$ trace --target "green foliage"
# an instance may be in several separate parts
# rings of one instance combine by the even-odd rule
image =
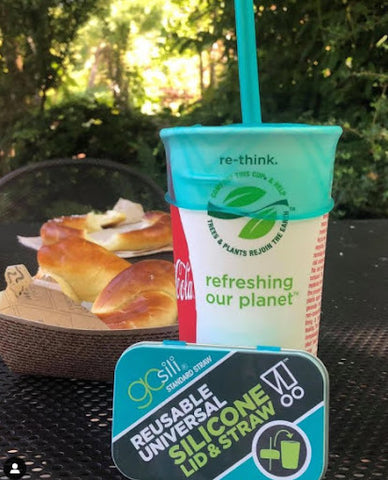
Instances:
[[[38,97],[38,103],[42,104],[48,89],[57,85],[63,73],[64,64],[69,54],[69,47],[76,34],[78,29],[89,16],[97,7],[99,3],[94,0],[80,0],[76,2],[69,0],[2,0],[0,7],[0,32],[1,36],[0,51],[0,66],[1,70],[0,85],[0,94],[8,93],[11,89],[18,90],[18,98],[8,98],[1,95],[2,102],[12,101],[27,102],[34,102],[34,95]]]
[[[233,2],[214,0],[149,0],[118,0],[103,2],[92,0],[1,0],[0,12],[0,173],[40,159],[81,155],[103,157],[134,164],[165,185],[164,152],[159,137],[159,128],[180,124],[222,125],[241,121],[236,44]],[[387,36],[388,14],[381,0],[255,0],[255,12],[263,121],[342,125],[344,132],[338,146],[333,189],[336,206],[333,214],[337,217],[359,218],[388,216],[388,167]],[[129,61],[134,37],[156,29],[160,31],[158,48],[164,47],[163,55],[159,50],[160,72],[167,71],[163,61],[176,54],[197,55],[201,70],[190,72],[192,78],[200,77],[203,99],[193,104],[181,105],[178,116],[173,116],[167,109],[151,118],[137,112],[145,98],[142,84],[143,72]],[[84,71],[86,96],[80,98],[81,86],[66,73],[77,71],[92,59],[91,71]],[[209,70],[210,80],[204,81],[204,68]]]
[[[124,1],[114,0],[103,5],[93,19],[80,30],[78,39],[73,45],[74,54],[77,58],[76,66],[78,71],[83,69],[85,63],[90,62],[92,66],[88,73],[87,86],[90,91],[102,86],[111,93],[115,105],[124,108],[130,105],[137,107],[144,98],[141,83],[142,77],[141,72],[133,62],[132,57],[134,40],[146,34],[160,24],[161,18],[161,7],[160,2],[154,0],[147,2],[140,0],[130,0]]]
[[[100,0],[1,0],[0,5],[0,113],[0,130],[2,134],[0,138],[0,158],[3,164],[0,172],[6,172],[9,168],[7,162],[10,151],[10,139],[15,123],[24,115],[36,108],[43,110],[47,96],[47,91],[58,86],[64,73],[70,52],[70,46],[79,28],[98,7]]]
[[[387,125],[388,111],[387,92],[388,80],[386,55],[388,47],[387,35],[388,15],[379,0],[362,1],[358,0],[306,0],[303,4],[294,0],[256,1],[256,24],[263,122],[298,122],[316,124],[338,124],[345,130],[338,147],[333,190],[336,206],[333,214],[338,217],[372,217],[388,215],[388,136]],[[238,73],[235,37],[227,38],[225,32],[233,31],[234,26],[229,3],[218,3],[218,29],[214,29],[214,33],[227,42],[226,68],[218,83],[206,92],[201,102],[181,109],[181,123],[224,124],[241,122],[238,87]],[[206,4],[209,11],[216,7],[208,0]]]
[[[43,112],[33,113],[27,116],[16,125],[11,141],[16,154],[12,161],[12,169],[30,163],[52,158],[83,157],[106,158],[133,166],[146,173],[163,186],[165,181],[164,161],[159,143],[158,128],[153,119],[132,109],[121,110],[89,98],[81,97],[72,100]]]

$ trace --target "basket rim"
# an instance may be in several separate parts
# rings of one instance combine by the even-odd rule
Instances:
[[[12,316],[0,313],[0,320],[4,320],[8,322],[27,327],[31,327],[45,331],[50,331],[65,334],[77,334],[87,336],[99,336],[116,337],[114,336],[122,337],[146,334],[151,333],[175,332],[178,328],[178,324],[166,326],[140,329],[121,329],[113,330],[87,329],[63,327],[55,325],[49,325],[41,323],[35,320],[24,319],[24,318]]]

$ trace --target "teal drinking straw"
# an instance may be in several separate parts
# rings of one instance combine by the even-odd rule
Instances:
[[[240,89],[240,96],[242,115],[243,124],[261,123],[261,113],[259,87],[255,29],[254,17],[253,0],[235,0],[235,9],[236,27]]]

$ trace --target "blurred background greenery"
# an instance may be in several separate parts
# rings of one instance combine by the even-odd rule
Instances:
[[[134,166],[148,173],[165,188],[165,156],[159,137],[160,127],[195,124],[217,125],[241,122],[233,0],[6,0],[0,1],[0,175],[32,162],[61,157],[92,157],[107,158]],[[380,0],[255,0],[255,11],[263,120],[267,122],[299,122],[315,124],[341,125],[345,129],[338,148],[334,178],[335,218],[368,218],[388,216],[388,177],[387,88],[388,12]]]

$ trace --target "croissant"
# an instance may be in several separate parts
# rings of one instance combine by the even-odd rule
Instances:
[[[173,263],[163,260],[143,260],[122,271],[109,282],[94,301],[91,311],[112,329],[120,329],[145,328],[172,325],[177,321],[177,309],[174,268]]]

